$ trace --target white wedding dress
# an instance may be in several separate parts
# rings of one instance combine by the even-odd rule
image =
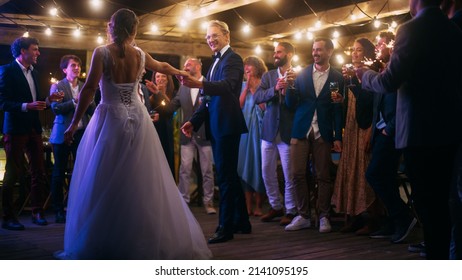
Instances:
[[[100,83],[102,99],[87,128],[80,144],[71,182],[64,242],[64,250],[54,256],[64,259],[206,259],[212,256],[200,226],[181,197],[171,173],[156,131],[145,107],[141,102],[137,93],[139,80],[133,83],[115,84],[111,78],[112,57],[108,48],[103,47],[105,55],[104,62],[104,73]],[[144,66],[144,52],[139,50],[141,54],[140,77]]]

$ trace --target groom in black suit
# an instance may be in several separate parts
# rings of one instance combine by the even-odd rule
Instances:
[[[449,193],[456,149],[462,138],[462,85],[461,81],[462,73],[462,32],[443,13],[440,9],[441,0],[410,0],[410,11],[413,18],[398,29],[391,59],[386,70],[379,74],[373,71],[358,70],[357,75],[362,81],[362,87],[378,93],[397,92],[396,125],[396,146],[403,149],[408,175],[410,179],[416,208],[423,224],[427,259],[448,259],[451,228],[449,209]],[[437,52],[442,52],[449,55],[442,55]]]
[[[241,90],[243,78],[243,65],[242,58],[229,47],[230,33],[226,23],[215,20],[208,23],[206,39],[209,46],[214,53],[215,60],[207,75],[207,81],[200,81],[190,76],[184,76],[180,77],[182,84],[191,88],[201,88],[202,102],[200,107],[193,115],[190,120],[183,125],[181,129],[186,136],[191,137],[192,131],[197,131],[205,122],[206,132],[211,140],[220,193],[219,224],[215,233],[207,242],[212,243],[225,242],[233,238],[233,233],[251,233],[251,227],[245,204],[244,195],[237,172],[238,152],[241,133],[247,133],[247,127],[239,103],[239,97]]]
[[[43,203],[42,196],[45,180],[44,158],[42,134],[42,127],[39,117],[39,111],[46,109],[48,102],[63,100],[58,93],[51,94],[48,101],[40,94],[37,73],[33,66],[37,63],[37,59],[40,54],[37,39],[30,37],[21,37],[12,42],[11,50],[15,60],[9,64],[0,67],[0,110],[5,112],[3,132],[4,136],[4,146],[6,157],[5,173],[3,182],[2,195],[3,215],[2,228],[10,230],[23,230],[24,226],[17,220],[16,212],[13,208],[13,185],[23,176],[24,154],[28,157],[32,181],[30,192],[32,210],[32,222],[38,225],[47,225],[42,208]]]

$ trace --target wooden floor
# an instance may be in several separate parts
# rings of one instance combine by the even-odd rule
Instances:
[[[392,244],[387,240],[373,240],[364,236],[357,236],[353,233],[347,234],[342,234],[337,231],[344,224],[338,219],[333,221],[334,232],[326,234],[321,234],[314,228],[292,232],[286,232],[277,222],[263,223],[256,217],[250,217],[253,228],[252,234],[244,234],[235,235],[233,240],[225,243],[209,245],[215,259],[224,260],[240,260],[244,259],[263,260],[269,259],[302,260],[306,259],[329,260],[368,260],[372,259],[383,260],[391,260],[422,259],[419,254],[407,252],[407,244]],[[23,231],[11,231],[0,229],[0,259],[17,260],[42,260],[53,259],[52,253],[63,248],[64,225],[52,223],[45,227],[36,226],[30,222],[30,212],[25,212],[19,219],[27,228]],[[210,236],[214,231],[217,223],[218,215],[206,215],[202,208],[194,206],[191,209],[201,225],[206,236]],[[415,228],[406,241],[413,243],[420,242],[421,234],[420,228]],[[51,213],[48,221],[53,222]]]

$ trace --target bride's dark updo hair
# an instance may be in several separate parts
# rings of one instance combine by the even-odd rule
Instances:
[[[113,14],[108,24],[108,32],[113,42],[118,45],[121,49],[121,54],[120,52],[121,57],[125,57],[125,52],[124,43],[130,35],[134,34],[138,25],[139,21],[136,15],[133,11],[123,8],[125,9],[120,9]]]

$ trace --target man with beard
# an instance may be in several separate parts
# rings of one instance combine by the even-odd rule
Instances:
[[[331,155],[331,149],[341,153],[342,126],[343,122],[342,103],[332,101],[329,86],[331,82],[337,82],[341,94],[343,94],[344,83],[342,74],[330,66],[329,62],[334,50],[333,42],[327,38],[316,38],[313,44],[312,53],[314,64],[308,66],[298,74],[293,87],[288,86],[285,101],[289,108],[295,109],[290,145],[290,168],[293,175],[293,181],[295,189],[298,212],[299,216],[295,217],[290,224],[285,227],[288,232],[311,227],[311,211],[309,203],[309,195],[306,177],[307,163],[311,156],[314,166],[314,171],[318,186],[318,196],[316,206],[320,221],[319,232],[326,233],[332,230],[329,219],[329,214],[331,207],[331,198],[333,191],[333,182],[330,172],[332,162]],[[294,80],[294,73],[289,73],[287,78],[289,82]]]
[[[280,198],[277,175],[277,160],[278,152],[280,158],[285,181],[284,203],[286,210],[285,215],[280,222],[280,226],[286,226],[291,222],[297,213],[292,178],[289,171],[289,159],[290,137],[293,120],[293,113],[287,106],[284,101],[285,91],[287,88],[288,84],[284,76],[291,67],[291,61],[294,54],[294,48],[289,42],[280,42],[275,48],[273,56],[274,60],[274,65],[278,68],[266,72],[262,77],[261,83],[254,96],[256,104],[264,103],[266,107],[265,113],[263,118],[261,138],[262,138],[261,148],[262,160],[262,175],[265,185],[267,194],[271,208],[268,213],[261,217],[261,221],[268,222],[276,218],[284,215],[284,206]]]
[[[178,187],[186,203],[190,203],[190,196],[189,192],[193,162],[196,152],[199,154],[199,162],[203,183],[203,202],[205,210],[207,214],[216,214],[216,210],[213,206],[214,186],[213,163],[213,158],[211,144],[206,138],[205,126],[201,125],[197,132],[193,133],[192,137],[187,137],[183,134],[180,135],[181,159]],[[191,88],[181,85],[176,96],[170,102],[167,109],[171,114],[181,107],[183,114],[183,120],[189,120],[193,114],[200,106],[200,97],[198,88]],[[196,58],[188,58],[184,64],[184,70],[200,81],[206,80],[201,74],[202,64],[200,60]]]

